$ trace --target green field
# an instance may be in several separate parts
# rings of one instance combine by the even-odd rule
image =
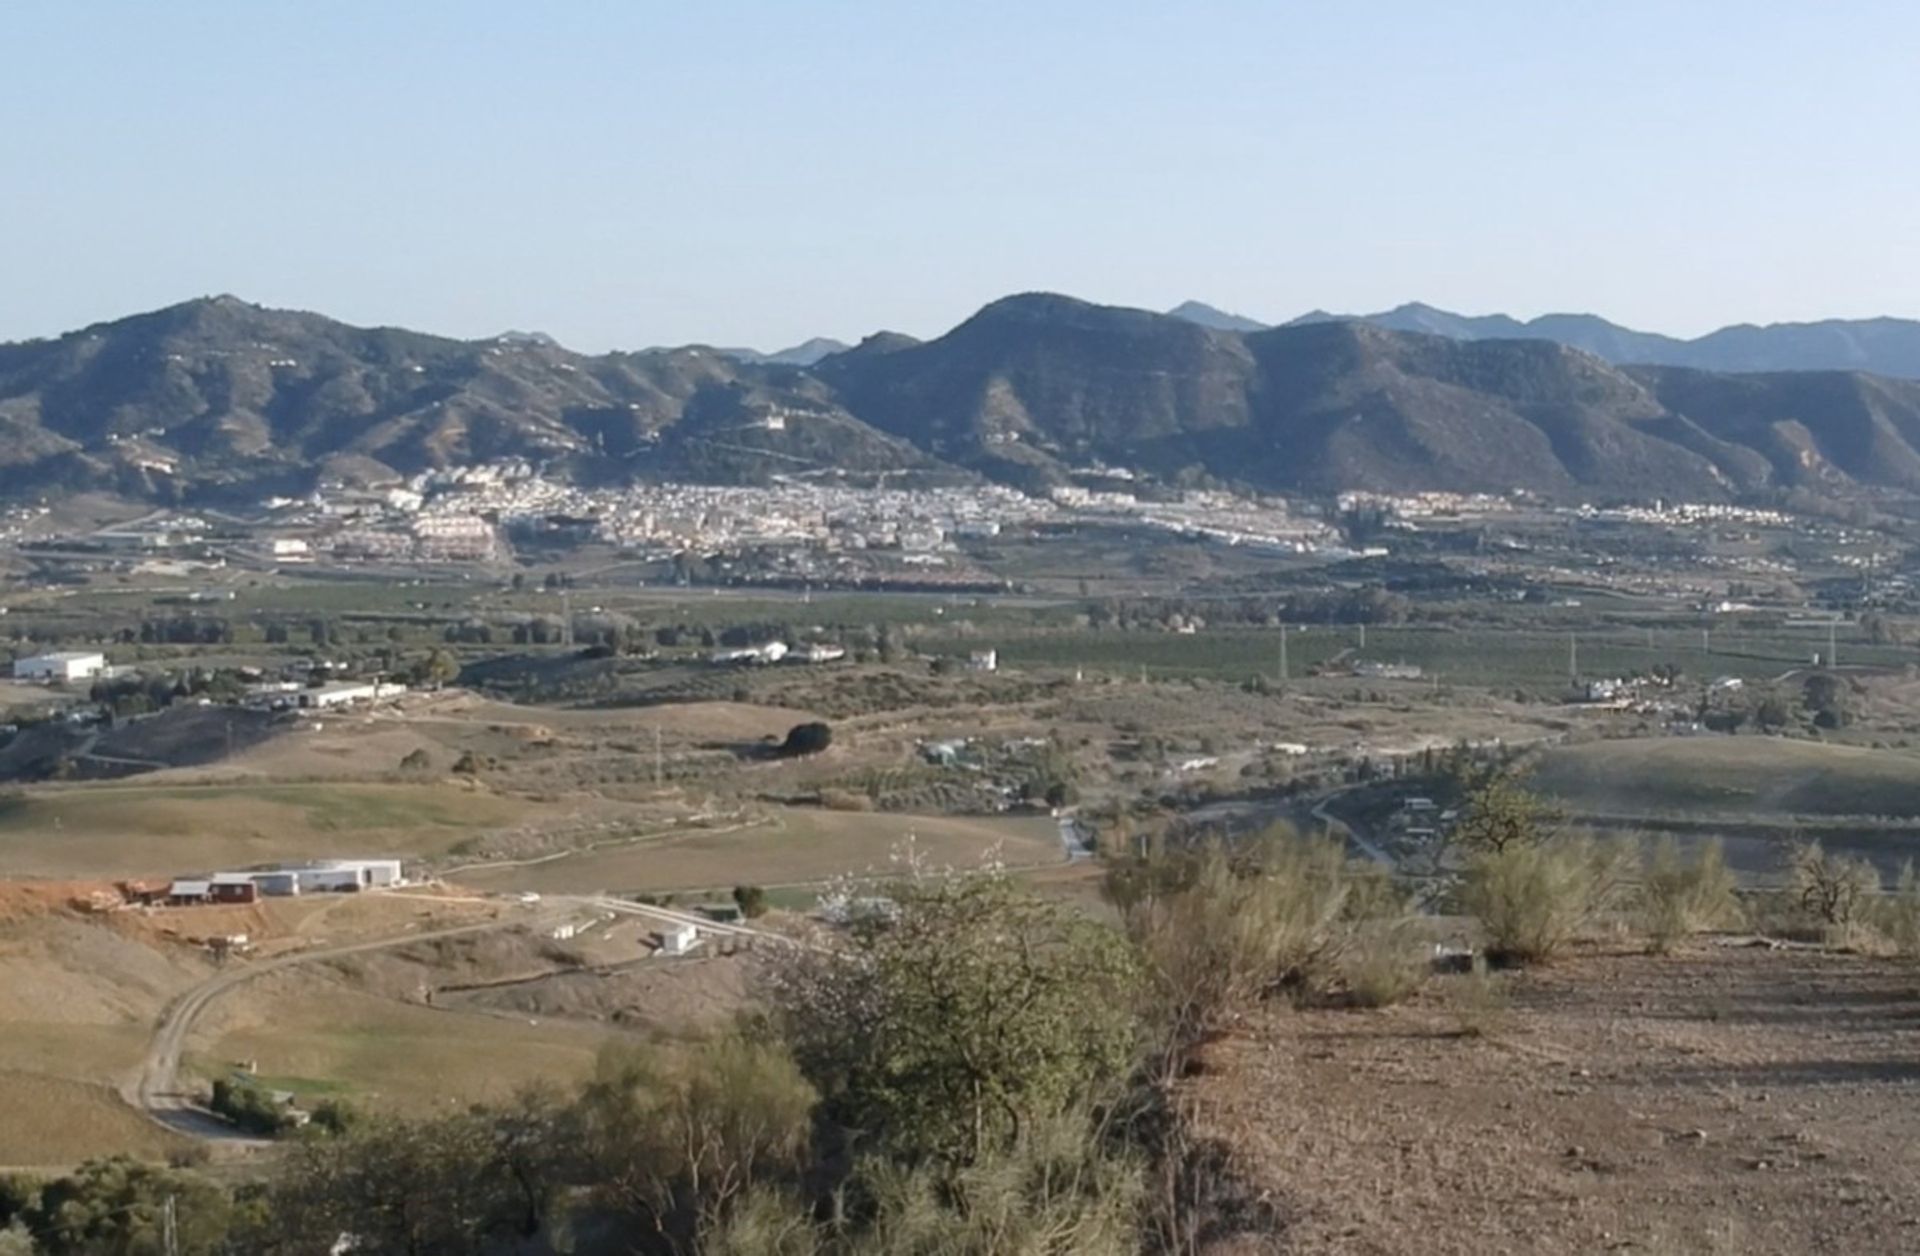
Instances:
[[[1149,677],[1274,678],[1279,671],[1280,633],[1273,629],[1224,629],[1191,634],[1113,630],[1066,633],[993,633],[917,639],[916,646],[931,653],[959,654],[973,649],[997,648],[1004,666],[1136,674],[1144,669]],[[1287,642],[1289,674],[1296,678],[1338,657],[1415,664],[1440,682],[1487,686],[1509,684],[1539,688],[1564,686],[1569,675],[1570,637],[1566,631],[1408,627],[1368,628],[1364,651],[1355,627],[1291,627]],[[1826,649],[1826,631],[1813,629],[1718,633],[1707,651],[1696,628],[1664,628],[1651,631],[1618,628],[1577,634],[1577,670],[1584,677],[1619,675],[1672,663],[1693,677],[1732,675],[1751,680],[1767,680],[1808,663],[1814,651]],[[1920,658],[1913,648],[1850,642],[1843,632],[1840,642],[1841,663],[1901,666]]]
[[[1698,815],[1725,818],[1920,816],[1920,755],[1762,736],[1702,737],[1600,742],[1556,749],[1542,755],[1534,783],[1573,811],[1597,815],[1646,816]]]

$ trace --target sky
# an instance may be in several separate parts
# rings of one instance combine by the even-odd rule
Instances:
[[[1920,314],[1920,8],[1909,0],[1612,0],[1281,2],[706,0],[401,0],[20,0],[7,6],[0,104],[0,340],[40,336],[209,293],[458,336],[538,329],[587,352],[693,342],[775,348],[821,334],[851,340],[881,328],[933,336],[1008,292],[1050,290],[1115,304],[1164,309],[1190,297],[1273,322],[1315,308],[1358,313],[1418,300],[1468,313],[1590,311],[1642,329],[1694,336],[1726,323]]]

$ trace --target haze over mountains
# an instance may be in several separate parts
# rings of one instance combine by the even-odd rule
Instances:
[[[816,344],[792,359],[694,347],[586,356],[531,334],[468,342],[403,330],[354,328],[315,314],[264,309],[228,296],[198,300],[40,341],[0,346],[0,492],[16,496],[98,487],[158,500],[242,500],[308,490],[321,478],[373,484],[434,467],[521,456],[580,483],[674,478],[755,483],[774,475],[912,473],[949,479],[974,475],[1040,488],[1095,465],[1134,468],[1165,479],[1267,490],[1527,490],[1564,500],[1659,497],[1712,500],[1797,490],[1840,496],[1868,489],[1920,490],[1920,382],[1832,368],[1731,374],[1668,364],[1622,365],[1608,359],[1640,336],[1597,320],[1536,320],[1508,339],[1500,320],[1467,320],[1416,306],[1353,322],[1320,317],[1260,330],[1205,324],[1214,312],[1188,305],[1173,316],[1030,293],[998,300],[933,341],[883,332],[841,352]],[[1849,340],[1889,361],[1916,325],[1882,320],[1847,327]],[[1607,353],[1565,345],[1541,334],[1545,325],[1613,346]],[[1755,362],[1759,341],[1734,339],[1714,351]]]

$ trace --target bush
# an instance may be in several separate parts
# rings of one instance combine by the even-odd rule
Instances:
[[[1655,952],[1666,953],[1679,939],[1704,930],[1734,927],[1743,919],[1734,875],[1725,863],[1722,845],[1716,838],[1700,848],[1691,862],[1684,859],[1675,840],[1668,836],[1656,843],[1643,875],[1639,906],[1641,922]]]
[[[1855,926],[1866,923],[1882,882],[1876,869],[1866,860],[1827,854],[1818,842],[1797,843],[1788,853],[1789,887],[1800,910],[1825,930],[1831,938],[1846,934]]]
[[[1149,972],[1156,1032],[1163,1036],[1162,1068],[1177,1068],[1186,1046],[1212,1033],[1249,1003],[1281,989],[1309,997],[1327,994],[1348,979],[1342,962],[1358,940],[1393,928],[1408,915],[1405,900],[1379,866],[1348,858],[1343,843],[1330,837],[1303,838],[1277,828],[1237,849],[1214,843],[1200,849],[1112,863],[1106,890],[1125,920]],[[1368,984],[1380,976],[1378,970],[1361,975]]]
[[[403,757],[400,761],[399,766],[402,771],[411,772],[423,772],[429,769],[432,763],[431,756],[424,748],[416,748]]]
[[[1877,915],[1877,926],[1900,956],[1907,958],[1920,957],[1920,879],[1916,875],[1913,863],[1909,860],[1903,864],[1894,892],[1884,900]]]
[[[767,897],[764,889],[756,885],[741,885],[734,888],[732,896],[743,917],[754,920],[764,915],[768,909]]]
[[[209,1108],[244,1132],[270,1137],[276,1136],[291,1127],[292,1121],[287,1109],[274,1101],[273,1097],[260,1086],[247,1082],[236,1082],[223,1078],[213,1081]]]
[[[798,757],[820,753],[828,749],[832,742],[832,728],[824,722],[810,722],[792,726],[780,748],[780,754],[789,757]]]
[[[1406,921],[1375,921],[1357,929],[1352,943],[1338,963],[1338,971],[1348,1002],[1355,1007],[1378,1008],[1401,1002],[1419,990],[1433,969],[1427,950]]]
[[[772,972],[769,991],[775,1017],[804,1073],[822,1090],[828,1114],[910,1159],[933,1158],[956,1164],[973,1164],[1036,1122],[1119,1087],[1134,1061],[1136,970],[1122,938],[1069,907],[1022,891],[1001,873],[943,877],[921,876],[886,887],[882,909],[860,914],[843,949],[794,951]]]
[[[1498,962],[1535,963],[1550,960],[1577,936],[1618,905],[1632,851],[1586,838],[1560,838],[1537,845],[1523,844],[1479,852],[1471,858],[1461,884],[1461,905],[1486,931],[1488,954]]]
[[[833,788],[824,788],[819,791],[818,798],[820,805],[829,810],[848,812],[869,812],[874,810],[875,802],[870,796],[849,790]]]

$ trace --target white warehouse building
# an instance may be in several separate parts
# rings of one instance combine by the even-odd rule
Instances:
[[[93,679],[106,669],[105,655],[97,652],[57,652],[16,659],[13,664],[13,679],[46,683],[66,683]]]
[[[246,875],[252,879],[261,895],[276,897],[313,893],[348,892],[391,888],[404,883],[402,860],[379,858],[325,860],[250,871]]]

